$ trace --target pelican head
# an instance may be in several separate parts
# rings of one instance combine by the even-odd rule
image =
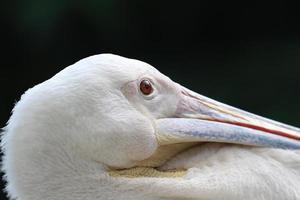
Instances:
[[[287,149],[300,149],[300,129],[261,117],[218,102],[196,93],[174,82],[147,63],[110,54],[102,54],[86,58],[66,68],[50,79],[28,90],[16,105],[2,137],[3,162],[8,184],[7,189],[12,198],[29,199],[69,199],[53,193],[65,187],[71,191],[70,177],[74,178],[73,183],[78,182],[79,177],[98,177],[112,170],[118,170],[136,167],[158,167],[178,153],[192,146],[207,142],[232,143],[242,145]],[[85,181],[79,187],[84,187]]]

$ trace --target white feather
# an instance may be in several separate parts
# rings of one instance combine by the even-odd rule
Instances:
[[[300,199],[300,152],[294,151],[244,147],[236,145],[204,144],[183,152],[164,164],[161,169],[187,168],[188,172],[186,176],[178,178],[118,178],[109,176],[107,172],[108,166],[123,167],[135,166],[138,161],[148,157],[156,150],[157,144],[152,124],[153,118],[158,118],[168,114],[167,105],[172,107],[171,102],[147,104],[147,109],[141,105],[140,100],[133,95],[134,91],[131,82],[146,73],[155,74],[168,83],[169,79],[147,64],[139,61],[108,54],[103,54],[85,59],[67,68],[49,80],[32,88],[25,93],[15,107],[12,115],[2,136],[3,166],[7,182],[6,190],[11,199],[26,200],[80,200],[84,199],[93,200],[110,200],[117,199],[121,200],[140,199],[150,200],[163,199],[263,199]],[[127,100],[120,91],[124,89],[129,96]],[[172,99],[167,92],[164,99]]]

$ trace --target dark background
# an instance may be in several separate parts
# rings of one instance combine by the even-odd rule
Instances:
[[[276,120],[299,126],[300,98],[300,21],[299,6],[285,2],[277,3],[270,3],[258,1],[238,3],[211,1],[185,1],[95,0],[77,2],[64,0],[59,1],[47,0],[28,0],[26,1],[3,2],[1,6],[1,27],[0,110],[0,127],[4,126],[9,117],[14,104],[25,90],[51,77],[65,67],[85,57],[95,54],[108,52],[142,60],[151,64],[176,81],[202,94],[224,102]]]

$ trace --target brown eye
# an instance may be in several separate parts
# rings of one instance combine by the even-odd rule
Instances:
[[[146,80],[142,80],[140,84],[140,90],[144,95],[148,95],[152,93],[153,91],[153,89],[150,81]]]

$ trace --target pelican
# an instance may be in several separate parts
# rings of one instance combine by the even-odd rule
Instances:
[[[26,91],[14,108],[11,116],[2,134],[3,169],[7,183],[6,191],[11,199],[22,200],[145,200],[176,200],[261,199],[286,200],[300,199],[300,129],[261,117],[221,103],[196,93],[174,82],[147,63],[111,54],[100,54],[83,59],[63,70],[48,80]]]

